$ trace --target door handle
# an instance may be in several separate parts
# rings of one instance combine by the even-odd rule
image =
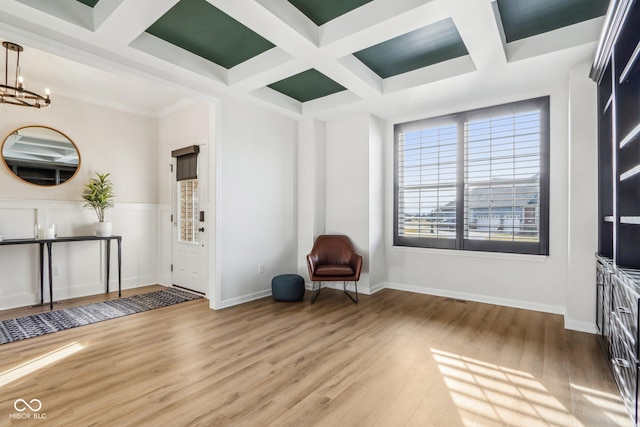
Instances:
[[[205,228],[203,227],[201,227],[197,230],[200,232],[204,232],[205,230]]]

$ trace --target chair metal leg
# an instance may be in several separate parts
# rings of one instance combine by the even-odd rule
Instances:
[[[358,302],[357,282],[355,281],[354,280],[355,292],[355,298],[347,291],[346,286],[346,282],[347,281],[343,282],[343,286],[344,292],[353,302],[357,304]]]
[[[318,282],[318,289],[319,290],[315,291],[315,285],[316,281],[312,282],[312,291],[311,304],[313,304],[317,298],[320,292],[321,288],[321,283],[323,282]]]

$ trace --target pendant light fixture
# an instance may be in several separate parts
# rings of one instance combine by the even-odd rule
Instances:
[[[0,81],[0,105],[7,104],[38,108],[50,106],[50,94],[49,89],[45,89],[45,95],[43,96],[37,93],[27,90],[25,87],[24,79],[20,72],[20,54],[23,50],[23,46],[3,40],[2,45],[5,50],[5,78],[3,82]],[[15,71],[13,75],[10,75],[10,55],[15,57]]]

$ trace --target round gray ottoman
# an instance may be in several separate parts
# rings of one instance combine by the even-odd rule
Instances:
[[[272,295],[274,300],[279,301],[298,301],[303,299],[305,291],[305,283],[302,276],[295,274],[283,274],[274,277],[272,280]]]

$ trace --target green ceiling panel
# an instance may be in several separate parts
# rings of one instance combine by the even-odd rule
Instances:
[[[92,8],[97,4],[99,0],[77,0],[77,1],[86,5]]]
[[[609,1],[605,0],[497,0],[498,7],[507,43],[522,39],[602,16],[606,13]]]
[[[287,0],[318,26],[320,26],[332,20],[357,8],[372,1],[373,0]]]
[[[467,55],[468,52],[451,18],[449,18],[362,50],[352,54],[383,79],[448,60]]]
[[[147,29],[148,33],[213,62],[225,68],[229,69],[274,47],[272,43],[213,6],[205,0],[181,0],[171,9],[157,21]]]
[[[274,83],[269,85],[269,87],[283,94],[302,102],[304,102],[319,98],[345,90],[345,88],[339,84],[313,68],[306,71]]]

